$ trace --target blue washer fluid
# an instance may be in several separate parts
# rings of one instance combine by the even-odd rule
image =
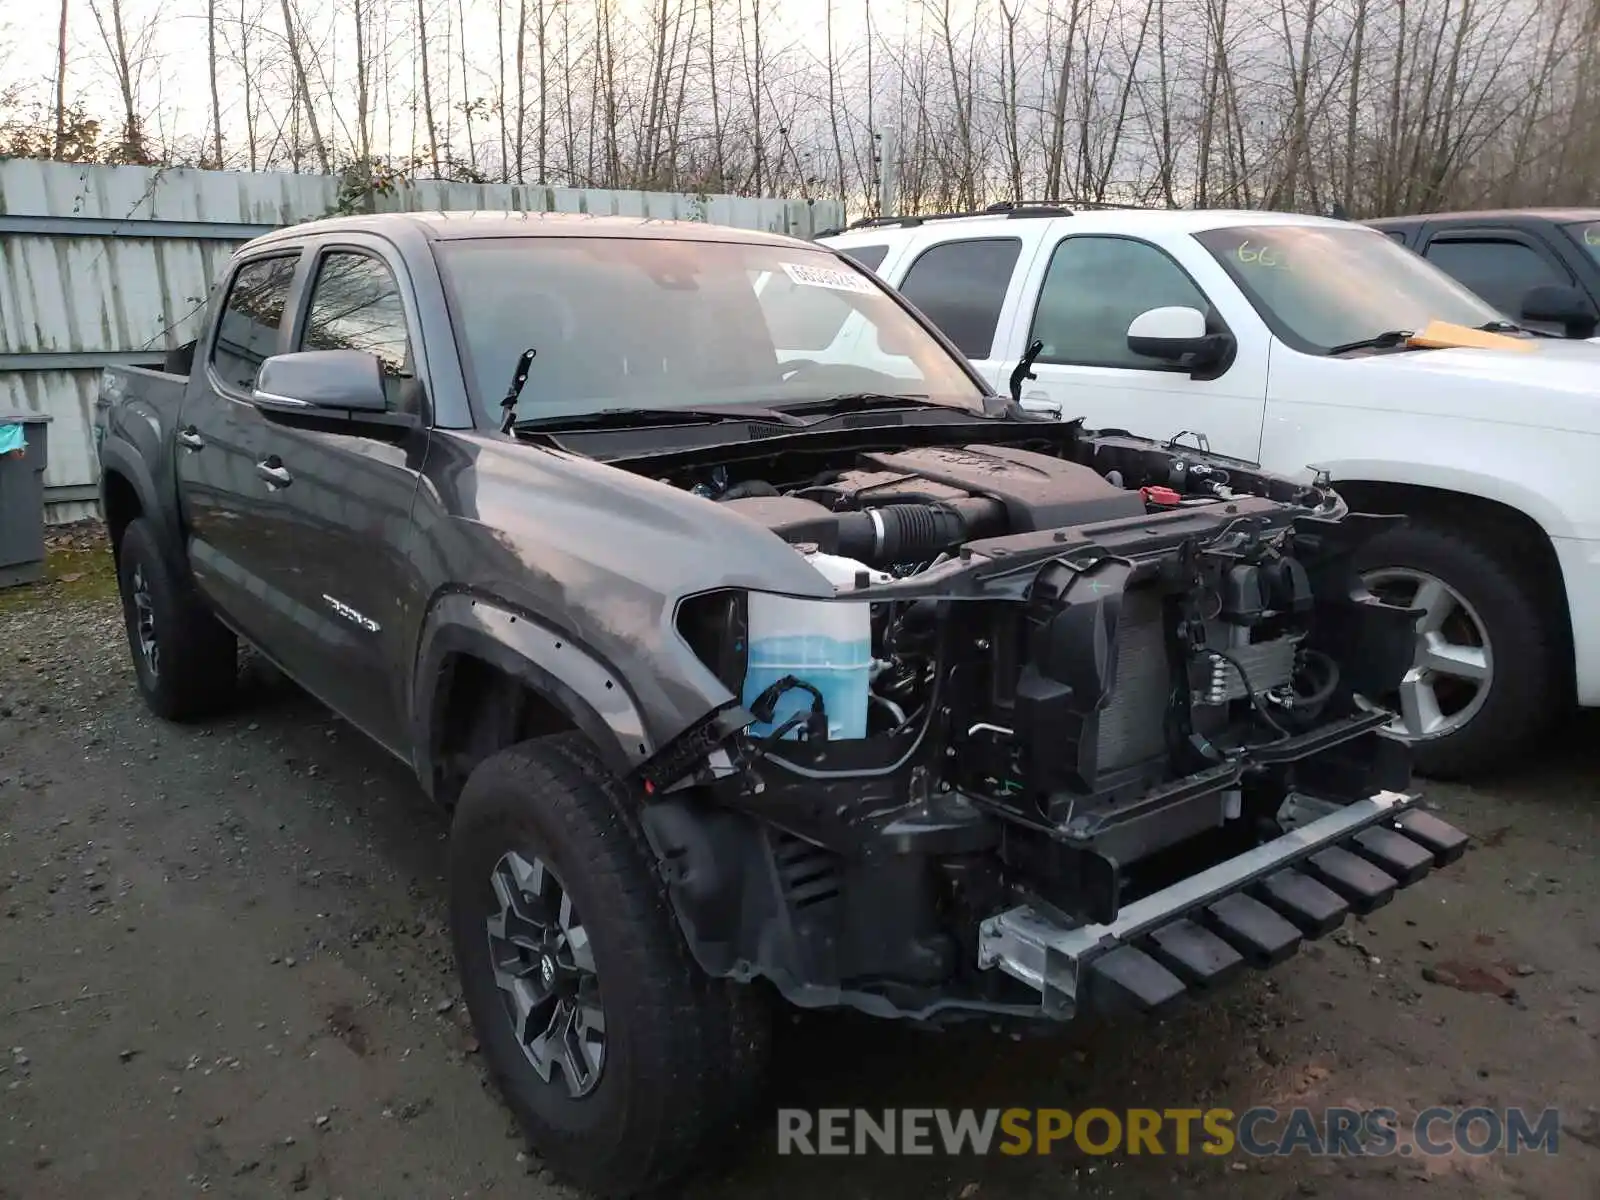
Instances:
[[[778,680],[791,675],[817,690],[822,696],[830,740],[859,739],[866,735],[872,662],[870,603],[788,597],[753,592],[749,595],[747,668],[741,699],[747,706]],[[809,554],[807,560],[842,591],[852,590],[859,573],[866,572],[875,582],[891,578],[882,572],[870,572],[858,561],[830,555]],[[803,688],[791,688],[779,698],[772,722],[751,724],[748,731],[755,736],[767,735],[797,713],[810,713],[815,698]],[[801,736],[799,726],[784,735],[791,740]]]

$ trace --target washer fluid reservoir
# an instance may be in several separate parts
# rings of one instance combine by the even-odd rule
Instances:
[[[871,605],[866,602],[834,601],[750,593],[748,601],[748,660],[741,701],[748,706],[769,686],[790,675],[818,690],[823,699],[830,740],[857,739],[866,736],[872,659]],[[873,583],[891,580],[890,574],[871,570],[854,559],[813,552],[805,559],[842,593],[855,589],[857,577],[864,572]],[[803,688],[791,688],[779,698],[771,723],[753,723],[747,731],[754,736],[765,736],[797,713],[809,713],[815,698]],[[787,732],[786,739],[799,738],[801,726]]]

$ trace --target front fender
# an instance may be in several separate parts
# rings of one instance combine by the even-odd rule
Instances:
[[[414,763],[419,778],[430,790],[434,779],[434,727],[443,665],[453,653],[474,656],[517,678],[560,710],[587,736],[619,776],[633,770],[654,752],[642,715],[623,678],[567,636],[524,613],[485,597],[453,592],[437,599],[425,618],[418,645],[413,687]]]
[[[1409,486],[1456,493],[1496,502],[1527,516],[1549,536],[1565,533],[1573,526],[1569,513],[1579,510],[1575,497],[1558,494],[1579,481],[1567,477],[1542,486],[1506,474],[1492,473],[1452,464],[1369,458],[1347,458],[1332,460],[1318,459],[1312,466],[1326,471],[1336,492],[1342,483],[1376,483]]]

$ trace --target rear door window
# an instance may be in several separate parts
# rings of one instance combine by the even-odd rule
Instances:
[[[1519,317],[1525,296],[1531,288],[1543,284],[1571,285],[1572,280],[1568,273],[1535,248],[1521,241],[1486,236],[1474,238],[1437,238],[1426,248],[1425,257],[1509,317]]]
[[[841,252],[869,270],[876,272],[886,257],[889,249],[888,244],[874,244],[851,247],[839,247]]]
[[[261,364],[278,350],[279,332],[301,252],[254,259],[242,265],[233,276],[225,298],[211,352],[211,364],[219,380],[230,390],[246,393],[252,392]]]
[[[1021,241],[1015,237],[944,242],[926,249],[912,265],[899,289],[908,300],[934,322],[968,359],[983,360],[991,357],[1001,311],[1021,252]]]

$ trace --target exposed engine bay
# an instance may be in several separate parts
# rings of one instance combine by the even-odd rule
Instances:
[[[1349,555],[1391,519],[1350,514],[1333,491],[1265,474],[1245,463],[1125,435],[1019,422],[993,441],[763,454],[761,446],[656,475],[772,531],[834,583],[837,599],[815,600],[730,590],[690,597],[679,609],[679,632],[738,699],[652,764],[646,823],[697,956],[712,974],[768,977],[797,1004],[850,1004],[886,1016],[1027,1012],[1028,987],[1049,997],[1042,944],[1018,947],[999,914],[1061,931],[1106,926],[1195,876],[1285,836],[1296,797],[1315,796],[1321,811],[1404,790],[1410,779],[1405,748],[1377,733],[1390,717],[1362,699],[1392,692],[1411,659],[1413,613],[1381,603],[1360,584]],[[1152,963],[1169,980],[1183,963],[1156,956]],[[1161,992],[1145,974],[1134,998]]]

